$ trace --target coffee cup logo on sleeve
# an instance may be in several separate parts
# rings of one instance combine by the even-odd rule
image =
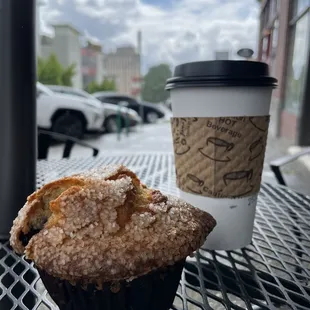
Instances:
[[[249,196],[259,191],[260,187],[267,137],[269,121],[269,116],[257,116],[253,117],[246,116],[242,117],[193,117],[171,118],[176,171],[178,187],[183,191],[208,197],[225,198],[236,198]]]

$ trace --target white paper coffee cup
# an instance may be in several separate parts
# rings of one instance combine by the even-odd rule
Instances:
[[[176,68],[174,77],[167,82],[167,87],[170,91],[172,105],[173,117],[179,118],[200,117],[218,117],[265,116],[269,115],[270,103],[272,90],[275,86],[276,80],[268,76],[268,68],[267,64],[242,61],[211,61],[180,65]],[[251,241],[252,237],[257,197],[257,193],[241,198],[222,198],[206,197],[179,189],[179,196],[191,204],[211,214],[217,220],[217,225],[214,230],[208,237],[204,245],[205,248],[213,250],[230,250],[247,246]]]

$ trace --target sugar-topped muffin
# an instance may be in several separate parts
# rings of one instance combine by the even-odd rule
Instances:
[[[19,212],[13,224],[10,241],[13,248],[19,254],[25,253],[27,259],[32,260],[45,277],[50,277],[71,287],[83,287],[86,293],[88,285],[95,285],[96,289],[103,291],[106,283],[145,281],[145,277],[168,268],[182,261],[202,245],[216,223],[212,216],[190,205],[179,199],[148,188],[142,184],[134,173],[123,166],[107,166],[101,168],[57,180],[46,185],[28,197],[26,204]]]

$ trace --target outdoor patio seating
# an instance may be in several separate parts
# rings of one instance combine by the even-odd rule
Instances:
[[[99,151],[98,149],[88,144],[83,141],[63,134],[55,133],[50,131],[39,129],[38,132],[38,159],[47,159],[49,149],[53,143],[64,143],[64,149],[62,154],[62,158],[69,158],[74,145],[76,144],[84,147],[89,148],[93,150],[92,156],[95,157],[98,155]]]

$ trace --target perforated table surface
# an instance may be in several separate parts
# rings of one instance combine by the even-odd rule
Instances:
[[[187,259],[173,307],[174,310],[221,309],[310,309],[310,198],[283,187],[274,186],[267,184],[263,184],[259,196],[252,244],[245,248],[228,252],[222,251],[208,251],[203,248],[196,252],[195,257]],[[44,161],[39,161],[37,167],[37,186],[40,187],[54,179],[102,165],[114,163],[122,163],[136,172],[143,182],[152,187],[157,188],[167,193],[176,194],[175,175],[173,160],[173,155],[168,153],[143,154],[114,155],[92,158]],[[7,242],[2,242],[0,246],[0,310],[17,309],[57,309],[45,289],[33,264],[15,255],[11,250]]]

